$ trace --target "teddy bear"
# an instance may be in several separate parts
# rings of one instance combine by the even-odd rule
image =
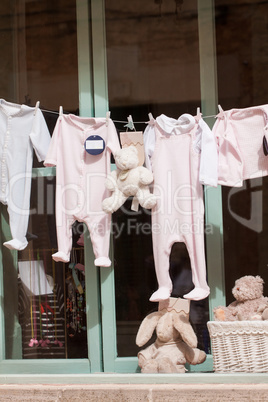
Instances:
[[[152,336],[155,329],[157,338],[153,344],[138,352],[138,363],[142,373],[186,373],[185,364],[187,363],[196,365],[204,362],[206,358],[206,353],[197,348],[197,338],[189,321],[190,300],[172,298],[159,302],[159,306],[158,311],[151,313],[145,317],[140,326],[136,338],[136,344],[140,347],[146,344]]]
[[[107,178],[105,184],[108,190],[112,191],[112,195],[108,198],[104,199],[102,203],[102,209],[107,213],[112,213],[121,207],[129,196],[134,196],[134,199],[137,200],[142,207],[149,209],[153,208],[156,204],[156,198],[150,191],[149,186],[153,181],[153,176],[150,170],[144,167],[139,165],[138,150],[132,145],[121,149],[114,153],[115,162],[117,169],[112,172]],[[137,210],[134,205],[132,209]]]
[[[222,306],[215,307],[213,311],[215,320],[220,321],[252,320],[261,320],[268,319],[268,298],[263,296],[263,288],[264,280],[259,276],[246,275],[236,280],[232,292],[233,295],[236,300],[226,307]]]

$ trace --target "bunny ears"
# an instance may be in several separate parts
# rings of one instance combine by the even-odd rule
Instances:
[[[183,341],[191,347],[197,347],[197,338],[189,321],[190,301],[178,298],[170,298],[166,300],[159,302],[159,310],[150,314],[145,317],[140,326],[136,338],[136,344],[140,347],[146,344],[150,339],[155,329],[157,334],[157,327],[161,325],[161,328],[168,327],[170,324],[170,318],[172,319],[173,327],[177,330],[181,337]]]

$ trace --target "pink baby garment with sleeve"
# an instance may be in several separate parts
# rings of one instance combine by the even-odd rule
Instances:
[[[105,186],[105,181],[108,173],[110,173],[111,154],[120,149],[119,141],[116,129],[111,119],[107,122],[105,118],[93,118],[81,117],[70,114],[59,117],[54,130],[51,143],[45,162],[45,166],[56,166],[56,217],[58,252],[52,255],[55,261],[69,262],[72,243],[72,226],[75,221],[84,222],[88,227],[95,257],[95,266],[111,266],[109,256],[111,214],[105,213],[102,209],[102,201],[110,195]],[[103,153],[92,155],[85,150],[85,141],[92,136],[104,142],[105,146]]]
[[[233,109],[225,111],[221,109],[213,128],[213,132],[217,140],[219,157],[218,178],[218,183],[225,186],[240,187],[243,185],[243,180],[266,176],[268,173],[268,157],[264,155],[263,146],[263,136],[267,133],[268,125],[268,104],[261,106],[256,106],[243,109]]]

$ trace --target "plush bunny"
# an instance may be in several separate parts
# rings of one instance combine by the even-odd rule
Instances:
[[[152,344],[138,353],[138,361],[142,373],[183,373],[186,371],[185,366],[186,362],[196,365],[205,361],[206,355],[204,351],[197,349],[197,339],[195,334],[189,321],[189,313],[190,301],[178,298],[170,298],[159,303],[159,310],[148,315],[142,322],[139,328],[136,339],[136,344],[141,347],[147,343],[156,329],[157,340]]]
[[[240,278],[235,281],[235,284],[232,290],[233,295],[236,300],[227,306],[219,306],[214,309],[214,316],[215,320],[220,321],[252,320],[264,320],[268,319],[268,298],[263,296],[263,288],[264,280],[259,276],[254,276],[248,275]]]
[[[138,153],[136,147],[132,145],[121,149],[114,154],[115,162],[117,167],[107,179],[105,185],[112,193],[110,197],[103,200],[102,207],[106,213],[110,213],[114,212],[121,207],[129,196],[134,196],[138,201],[142,207],[149,209],[155,206],[156,202],[156,197],[150,193],[149,186],[153,181],[153,175],[148,169],[142,166],[138,166],[139,162]],[[135,206],[131,209],[137,210],[137,206]]]

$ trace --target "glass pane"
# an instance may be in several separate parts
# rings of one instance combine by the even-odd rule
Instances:
[[[199,56],[197,1],[175,2],[173,0],[144,2],[137,0],[130,2],[106,0],[105,4],[108,75],[109,109],[119,132],[126,131],[125,124],[130,113],[134,121],[136,130],[145,130],[145,122],[149,120],[148,113],[152,113],[154,117],[164,114],[177,119],[183,113],[195,114],[200,105]],[[135,356],[139,350],[135,343],[136,334],[142,319],[149,313],[158,309],[158,303],[149,302],[149,297],[157,289],[152,244],[151,211],[140,208],[138,212],[131,211],[131,198],[113,216],[115,263],[116,314],[117,330],[117,346],[118,356]],[[170,257],[170,271],[173,282],[173,297],[181,297],[193,288],[190,263],[188,253],[184,244],[176,243],[172,249]],[[208,336],[206,328],[206,322],[208,318],[208,309],[207,300],[191,303],[191,320],[198,336],[199,347],[208,351]]]
[[[88,358],[85,302],[84,245],[80,236],[83,232],[83,225],[76,223],[73,228],[73,245],[70,264],[56,263],[50,257],[57,247],[54,200],[56,183],[54,176],[43,177],[34,170],[31,193],[31,206],[27,237],[29,242],[27,248],[18,252],[3,247],[3,258],[5,303],[5,342],[7,359],[28,358],[40,359],[59,358]],[[0,9],[1,33],[0,45],[3,55],[0,62],[1,78],[0,82],[1,96],[8,102],[33,106],[39,101],[51,136],[58,117],[59,105],[63,106],[64,111],[78,114],[79,107],[76,4],[76,0],[58,1],[27,1],[1,2]],[[2,216],[3,242],[10,239],[9,218],[5,205]],[[38,162],[34,155],[33,167],[43,167],[43,162]]]
[[[11,102],[26,103],[34,106],[38,99],[46,109],[57,110],[62,103],[66,110],[75,110],[78,106],[77,54],[76,31],[76,0],[61,0],[56,2],[44,0],[29,0],[17,2],[1,2],[0,13],[2,31],[1,42],[1,50],[5,57],[1,59],[0,66],[1,76],[7,78],[0,80],[1,96]]]
[[[218,78],[219,102],[224,110],[229,110],[235,108],[245,108],[267,104],[268,90],[268,74],[267,70],[268,44],[267,18],[268,12],[268,2],[236,2],[224,1],[215,1]],[[267,261],[268,257],[267,242],[268,237],[267,177],[261,177],[249,180],[245,180],[242,187],[232,187],[222,186],[222,191],[224,226],[224,251],[226,298],[227,305],[234,300],[232,290],[235,280],[245,275],[260,275],[265,281],[264,295],[268,294],[268,280]],[[252,131],[252,136],[260,136],[260,153],[263,153],[262,146],[262,137],[263,133]]]
[[[6,306],[6,348],[7,358],[19,358],[20,354],[14,355],[12,351],[14,347],[13,343],[15,336],[17,344],[21,342],[21,358],[87,358],[87,337],[84,258],[84,250],[82,238],[83,224],[76,223],[73,228],[73,248],[71,254],[70,264],[56,263],[50,256],[57,251],[57,245],[54,201],[55,185],[55,177],[38,177],[32,179],[31,212],[28,228],[27,237],[29,242],[27,248],[18,252],[18,262],[13,262],[4,267],[5,271],[5,303],[10,302]],[[19,329],[17,334],[12,333],[11,322],[14,322]],[[14,278],[17,271],[17,288],[10,280],[10,273]],[[12,288],[12,301],[9,302],[11,286]],[[4,254],[8,256],[11,252],[3,250]],[[17,313],[14,305],[17,299]],[[11,308],[16,316],[12,317]]]
[[[77,112],[79,103],[78,78],[77,48],[76,11],[76,0],[71,0],[54,2],[46,0],[1,2],[0,9],[0,16],[2,33],[0,42],[1,52],[6,56],[1,58],[0,65],[1,78],[0,83],[1,97],[10,102],[35,106],[36,102],[40,100],[40,106],[43,110],[58,111],[61,104],[67,112]],[[44,166],[35,159],[34,166]],[[52,117],[50,112],[47,117],[49,125]]]

